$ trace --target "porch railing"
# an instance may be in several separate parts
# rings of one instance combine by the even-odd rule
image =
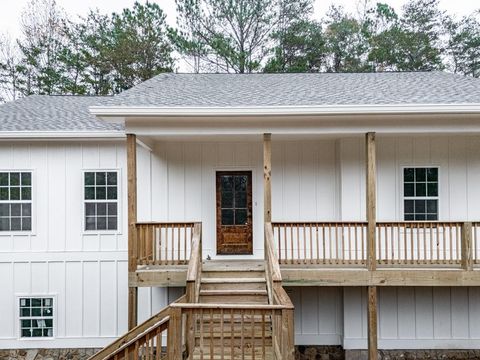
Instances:
[[[419,265],[438,266],[460,266],[468,270],[475,264],[480,264],[480,222],[378,222],[376,226],[376,261],[378,266],[415,266]],[[321,265],[344,266],[350,265],[365,266],[367,253],[367,222],[277,222],[272,224],[274,241],[279,263],[283,265],[306,264]]]
[[[272,224],[278,259],[280,264],[319,264],[337,265],[364,264],[366,261],[366,238],[367,222],[361,222],[283,222],[281,223],[277,222]]]
[[[141,324],[137,326],[118,339],[89,358],[89,360],[119,360],[142,359],[160,360],[161,359],[174,359],[170,355],[172,348],[170,345],[176,335],[171,319],[172,309],[171,305],[164,308],[158,313]],[[183,296],[174,303],[181,303],[185,301],[185,296]]]
[[[136,244],[135,248],[136,252],[137,265],[183,265],[187,264],[190,257],[194,233],[195,222],[175,223],[147,222],[136,223],[136,236],[135,240]]]
[[[427,264],[436,265],[461,265],[461,248],[463,228],[463,223],[456,222],[382,222],[377,224],[377,258],[378,264],[391,265],[423,265]]]

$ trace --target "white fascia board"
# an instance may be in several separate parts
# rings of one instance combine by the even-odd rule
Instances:
[[[91,114],[102,117],[115,117],[117,121],[121,117],[132,116],[136,117],[153,116],[240,116],[279,116],[283,115],[287,116],[318,115],[358,115],[381,114],[453,114],[457,113],[470,114],[480,114],[480,103],[476,104],[468,103],[470,104],[414,104],[392,105],[336,105],[314,106],[277,106],[255,107],[130,107],[122,106],[118,107],[104,106],[91,106],[89,109]]]
[[[101,139],[124,139],[126,135],[124,131],[54,131],[0,131],[0,140],[5,139],[87,139],[85,140],[94,139],[96,140]]]

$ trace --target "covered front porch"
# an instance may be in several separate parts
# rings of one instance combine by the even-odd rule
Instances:
[[[472,156],[479,144],[478,137],[452,134],[438,136],[434,139],[423,135],[326,134],[309,135],[261,134],[211,136],[129,136],[130,141],[136,141],[137,199],[138,204],[133,251],[134,267],[129,275],[130,283],[136,286],[184,286],[195,222],[202,222],[202,258],[209,260],[263,259],[265,237],[273,243],[281,268],[285,285],[359,286],[380,285],[403,286],[449,286],[478,284],[478,272],[472,272],[480,262],[479,235],[480,223],[473,221],[480,218],[480,209],[468,200],[476,191],[461,181],[473,184],[476,180],[476,171],[466,172],[466,163],[477,164]],[[249,235],[244,240],[251,243],[249,252],[243,247],[235,254],[235,247],[225,254],[219,247],[222,221],[234,221],[221,218],[225,208],[222,203],[218,176],[248,174],[249,191],[243,207],[248,207],[241,224],[250,226]],[[404,221],[402,170],[405,166],[428,166],[434,164],[442,173],[438,188],[437,220]],[[459,198],[450,197],[454,192]]]

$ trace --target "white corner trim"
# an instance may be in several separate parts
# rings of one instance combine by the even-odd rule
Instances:
[[[375,105],[334,105],[312,106],[265,106],[259,107],[255,106],[237,107],[159,107],[149,106],[145,107],[129,106],[93,106],[89,107],[90,113],[97,116],[113,117],[132,116],[248,116],[261,116],[284,115],[289,116],[296,115],[300,116],[305,115],[357,115],[380,114],[426,114],[449,113],[480,114],[480,103],[468,103],[464,104],[397,104]]]

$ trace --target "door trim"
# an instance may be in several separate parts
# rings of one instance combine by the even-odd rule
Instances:
[[[254,199],[255,169],[242,167],[219,167],[214,169],[215,201],[215,207],[214,211],[215,217],[215,252],[216,256],[232,256],[253,255],[254,251],[253,250],[254,239],[253,235],[254,231],[254,211],[255,203]],[[248,251],[242,251],[230,253],[228,252],[219,252],[221,240],[220,234],[221,228],[219,213],[220,206],[219,189],[217,185],[218,177],[219,173],[231,173],[232,175],[244,173],[244,174],[248,175],[250,182],[249,186],[250,190],[250,199],[247,198],[247,209],[250,204],[250,214],[248,215],[250,220],[250,232],[249,236],[250,238],[248,246],[249,247]],[[247,189],[247,195],[248,193],[248,187]]]

